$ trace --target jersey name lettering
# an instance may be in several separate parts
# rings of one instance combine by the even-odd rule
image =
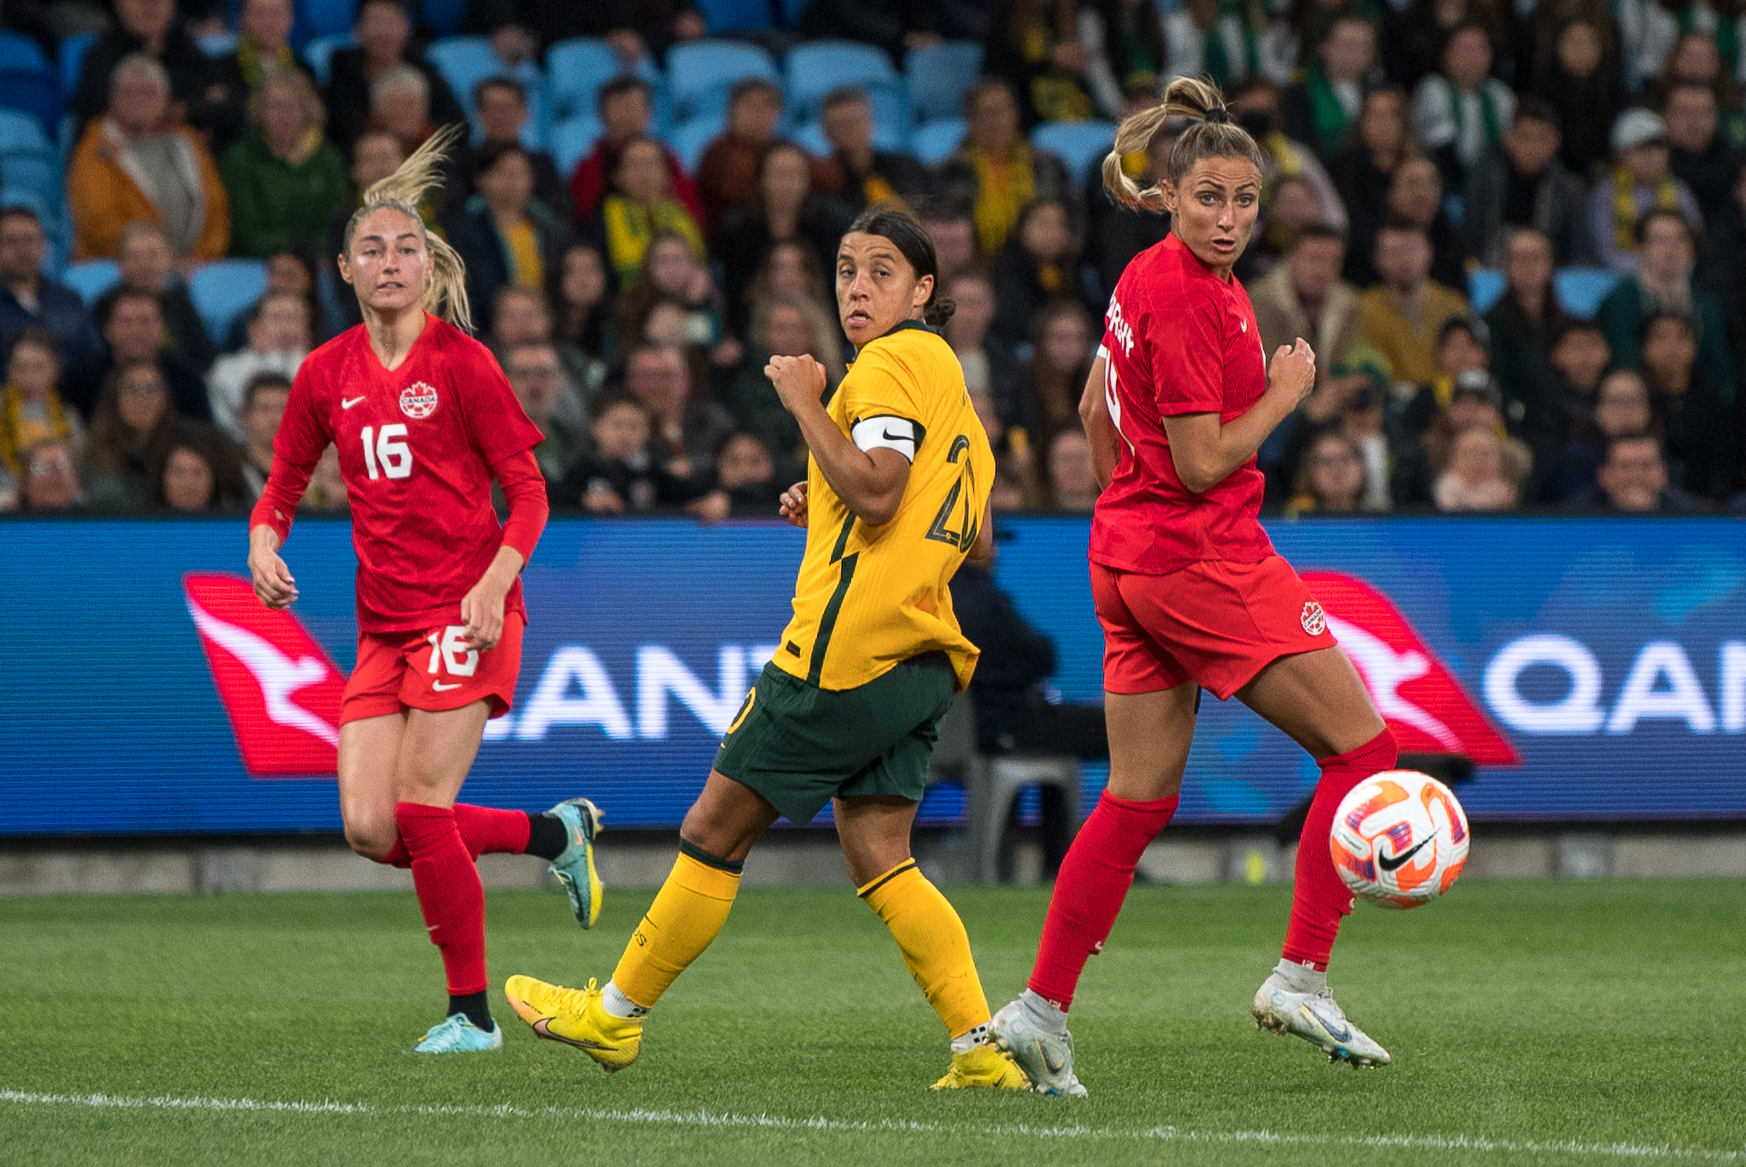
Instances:
[[[1106,327],[1110,334],[1122,345],[1125,356],[1131,357],[1134,342],[1132,329],[1118,300],[1112,294],[1106,314]]]

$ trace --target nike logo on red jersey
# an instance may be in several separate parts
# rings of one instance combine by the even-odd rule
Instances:
[[[342,398],[341,403],[342,409],[348,410],[366,399],[366,395],[362,395],[355,398]]]
[[[1301,576],[1324,609],[1328,625],[1357,668],[1378,709],[1394,733],[1402,753],[1434,753],[1462,755],[1481,765],[1519,766],[1520,756],[1386,595],[1356,577],[1334,572],[1303,572]]]
[[[231,575],[191,574],[184,577],[185,598],[248,773],[252,776],[332,776],[336,773],[339,714],[345,679],[323,649],[289,611],[267,609],[258,601],[248,580]]]

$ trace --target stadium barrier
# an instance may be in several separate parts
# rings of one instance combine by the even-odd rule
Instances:
[[[1326,519],[1269,525],[1277,547],[1312,580],[1330,621],[1409,750],[1468,754],[1479,768],[1459,792],[1474,822],[1548,824],[1746,821],[1746,527],[1731,520]],[[315,518],[300,522],[285,552],[302,592],[291,619],[268,620],[247,591],[239,520],[17,520],[0,524],[0,599],[26,619],[0,671],[0,701],[14,730],[0,760],[3,836],[265,834],[339,830],[331,770],[339,687],[354,654],[349,525]],[[585,786],[619,827],[673,828],[703,781],[715,746],[784,625],[803,536],[781,524],[555,519],[524,578],[531,616],[515,713],[492,723],[467,791],[474,802],[540,808]],[[1314,785],[1314,763],[1235,702],[1205,702],[1177,822],[1263,833]],[[1084,519],[1005,519],[997,575],[1027,617],[1057,639],[1064,699],[1097,699],[1101,642],[1088,597]],[[931,789],[922,821],[949,824],[962,815],[961,792],[945,785]],[[1103,774],[1088,767],[1085,796],[1095,798]]]

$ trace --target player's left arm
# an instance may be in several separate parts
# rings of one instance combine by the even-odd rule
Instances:
[[[803,437],[824,478],[851,512],[871,526],[883,525],[895,517],[910,475],[910,458],[897,449],[879,446],[863,451],[833,420],[820,400],[826,385],[825,368],[810,356],[773,356],[765,369],[786,408],[795,417]]]
[[[461,614],[467,646],[480,652],[494,648],[501,636],[507,595],[534,550],[550,512],[544,480],[531,448],[492,465],[493,475],[502,486],[509,505],[509,517],[504,526],[502,543],[484,575],[462,599]]]

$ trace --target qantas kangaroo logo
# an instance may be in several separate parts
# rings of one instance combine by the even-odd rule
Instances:
[[[291,613],[262,607],[247,580],[228,575],[188,574],[183,578],[186,601],[239,747],[245,769],[252,776],[330,776],[336,773],[339,712],[345,679],[323,649]]]
[[[1519,766],[1520,757],[1386,595],[1356,577],[1332,572],[1304,572],[1301,576],[1324,608],[1328,625],[1359,671],[1377,707],[1396,736],[1402,753],[1437,753],[1462,755],[1481,765]]]

